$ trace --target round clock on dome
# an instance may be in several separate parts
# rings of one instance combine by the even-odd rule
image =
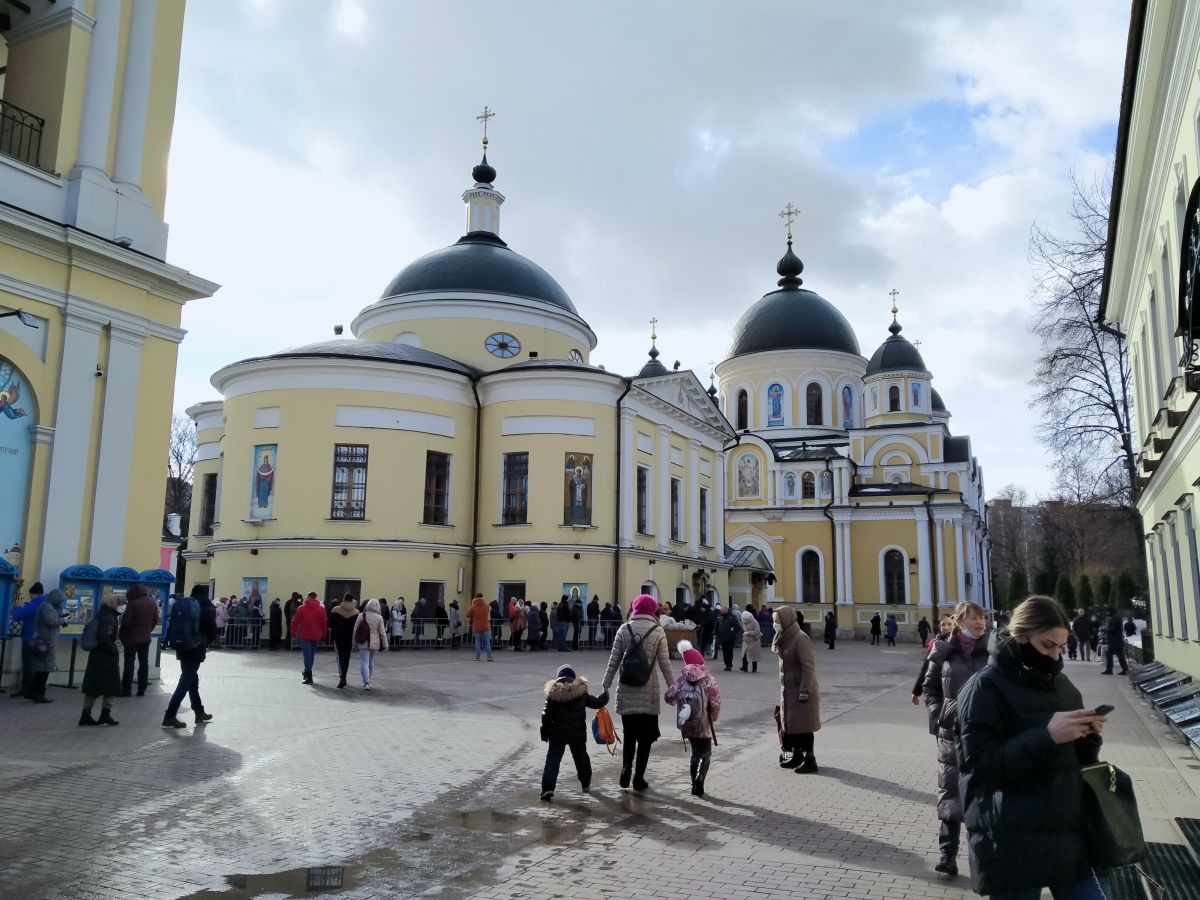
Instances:
[[[521,351],[521,345],[517,338],[507,333],[494,333],[485,339],[485,348],[494,356],[504,359],[515,357]]]

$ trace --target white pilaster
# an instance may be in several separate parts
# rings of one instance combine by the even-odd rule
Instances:
[[[658,516],[657,541],[660,551],[668,550],[671,532],[670,485],[671,476],[670,459],[670,426],[658,425],[658,443],[655,464],[658,493]]]
[[[121,104],[113,180],[140,188],[141,171],[148,110],[155,17],[157,0],[133,0],[130,30],[127,44]]]
[[[117,66],[121,4],[120,0],[95,0],[95,24],[90,39],[77,166],[106,170]]]
[[[715,502],[713,512],[715,531],[715,555],[718,560],[724,560],[725,534],[726,485],[728,463],[726,454],[722,451],[714,461],[714,474]]]
[[[1147,538],[1147,547],[1149,564],[1147,570],[1149,589],[1154,605],[1154,635],[1163,636],[1162,589],[1158,583],[1157,568],[1155,563],[1157,556],[1157,534],[1151,533]]]
[[[939,606],[945,606],[950,603],[949,599],[946,594],[946,579],[944,553],[944,535],[943,531],[945,523],[935,519],[934,540],[933,552],[934,556],[937,582],[937,593],[939,600]]]
[[[622,408],[620,418],[620,432],[622,468],[619,474],[622,498],[620,527],[618,540],[620,546],[632,546],[635,527],[636,497],[636,483],[634,479],[636,464],[634,445],[635,422],[635,412],[627,408]]]
[[[68,312],[64,332],[55,423],[55,438],[51,457],[42,545],[43,549],[39,579],[48,584],[56,584],[61,571],[69,566],[86,561],[79,558],[81,531],[85,518],[84,499],[88,457],[94,412],[95,370],[102,326],[96,322],[78,318]]]
[[[841,524],[842,534],[841,547],[844,560],[843,567],[843,596],[848,603],[853,601],[854,591],[852,580],[853,574],[853,547],[851,531],[852,524],[849,520]]]
[[[103,568],[131,564],[124,557],[125,525],[131,484],[130,479],[137,405],[129,400],[137,395],[143,336],[111,326],[107,366],[104,372],[104,396],[96,479],[89,561]],[[162,516],[152,505],[147,511],[148,516]]]
[[[960,602],[966,599],[965,569],[964,565],[963,530],[961,521],[957,520],[953,523],[954,533],[956,569],[956,602]]]
[[[689,555],[696,557],[699,553],[700,517],[699,484],[699,453],[700,445],[699,441],[693,439],[688,442],[687,471],[687,538]]]
[[[918,605],[925,608],[932,608],[932,592],[931,565],[928,516],[924,510],[919,510],[916,514],[916,536],[918,563],[918,588],[919,592]]]

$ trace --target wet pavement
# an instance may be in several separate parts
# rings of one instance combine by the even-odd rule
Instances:
[[[496,664],[476,663],[469,651],[406,651],[382,655],[372,692],[336,689],[331,656],[319,657],[316,687],[301,686],[297,653],[213,652],[201,670],[203,696],[214,722],[177,731],[158,725],[176,669],[164,657],[165,686],[153,685],[148,696],[118,701],[119,728],[77,728],[78,693],[56,688],[52,706],[0,700],[0,898],[273,898],[304,897],[579,898],[972,897],[966,878],[946,880],[931,871],[936,854],[934,746],[923,713],[907,699],[920,657],[917,648],[840,644],[833,653],[817,647],[825,726],[817,737],[819,775],[801,776],[777,768],[772,710],[779,690],[769,661],[757,675],[718,671],[724,709],[705,799],[688,793],[687,757],[666,708],[644,795],[618,789],[619,762],[593,743],[594,789],[583,795],[567,757],[552,805],[538,800],[544,746],[537,739],[542,685],[565,660],[598,683],[605,663],[603,652],[499,654]],[[1096,665],[1076,663],[1068,670],[1089,701],[1114,703],[1105,756],[1134,775],[1149,838],[1176,841],[1171,815],[1200,815],[1200,761],[1169,739],[1123,679],[1102,678]]]

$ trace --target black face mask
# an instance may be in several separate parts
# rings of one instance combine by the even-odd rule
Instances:
[[[1063,664],[1061,657],[1057,659],[1042,654],[1030,643],[1019,643],[1020,658],[1023,664],[1036,671],[1049,675],[1056,674],[1062,670]]]

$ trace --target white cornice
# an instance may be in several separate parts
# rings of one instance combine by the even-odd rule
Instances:
[[[635,410],[642,417],[662,427],[666,427],[686,438],[700,440],[702,444],[718,450],[733,437],[732,433],[715,427],[657,396],[635,386],[624,402],[630,408]]]
[[[623,390],[623,381],[619,376],[602,370],[565,367],[560,369],[540,368],[500,369],[482,376],[479,381],[480,399],[485,406],[497,403],[513,401],[536,401],[581,402],[614,405]]]
[[[410,363],[350,358],[288,357],[250,360],[229,364],[212,375],[210,382],[227,399],[244,394],[268,391],[325,388],[416,395],[474,406],[474,398],[466,375]]]
[[[4,35],[5,41],[9,48],[65,25],[80,28],[89,33],[94,29],[96,21],[81,8],[66,0],[66,5],[60,8],[44,7],[52,10],[39,17],[31,16],[19,23]]]
[[[212,556],[219,552],[255,549],[292,549],[304,551],[319,549],[347,549],[352,553],[356,550],[382,550],[468,553],[471,549],[468,544],[405,541],[401,540],[375,540],[296,537],[254,540],[225,539],[212,541],[207,547],[208,555]]]

